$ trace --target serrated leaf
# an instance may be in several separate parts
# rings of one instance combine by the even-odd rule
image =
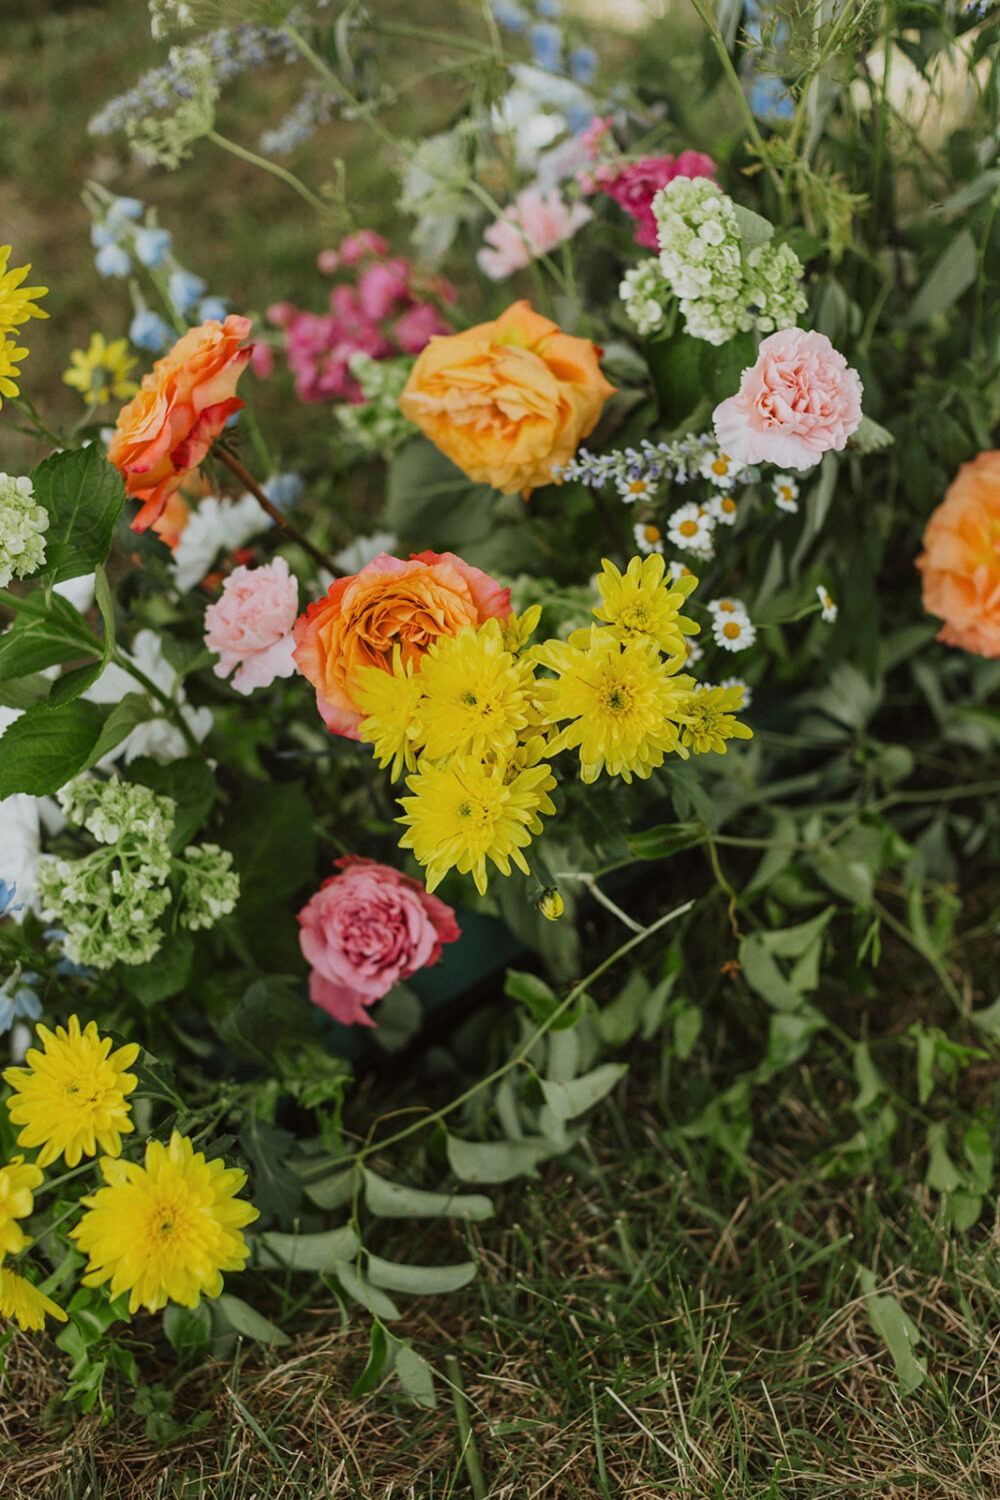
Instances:
[[[391,1291],[414,1295],[440,1295],[454,1292],[469,1284],[476,1276],[478,1269],[474,1262],[443,1266],[420,1266],[387,1261],[369,1253],[366,1260],[366,1275],[372,1285]]]
[[[547,1105],[560,1120],[572,1119],[587,1111],[607,1095],[627,1072],[626,1065],[608,1063],[599,1066],[581,1077],[568,1080],[540,1079],[541,1087]]]
[[[46,532],[46,560],[41,576],[53,582],[71,579],[92,572],[106,561],[110,552],[116,524],[125,503],[125,487],[120,475],[97,444],[85,448],[60,452],[43,461],[31,474],[36,500],[49,513],[49,526]]]
[[[363,1168],[366,1204],[375,1216],[390,1218],[427,1218],[448,1217],[479,1221],[490,1218],[494,1210],[491,1202],[485,1195],[431,1192],[391,1182],[378,1176],[369,1169]]]
[[[142,692],[128,692],[111,709],[104,719],[101,731],[86,763],[86,768],[91,767],[114,749],[137,727],[152,718],[155,712]]]
[[[490,1142],[475,1142],[462,1140],[449,1134],[447,1138],[447,1153],[449,1165],[457,1177],[466,1182],[500,1183],[524,1176],[535,1176],[537,1163],[552,1153],[546,1142],[525,1139]]]
[[[236,1332],[261,1343],[280,1346],[290,1343],[289,1336],[241,1299],[227,1293],[223,1293],[214,1300],[214,1306]]]
[[[916,1391],[927,1377],[926,1363],[912,1352],[920,1340],[919,1331],[892,1295],[876,1295],[876,1278],[868,1268],[860,1267],[859,1278],[872,1327],[887,1347],[893,1362],[902,1393],[908,1395]]]
[[[19,792],[40,796],[53,794],[93,762],[105,723],[103,713],[93,705],[78,701],[55,708],[40,704],[28,708],[0,735],[0,799]]]
[[[48,608],[29,612],[22,608],[17,610],[14,625],[0,636],[0,681],[8,681],[35,673],[87,655],[100,655],[101,646],[78,611],[58,594],[52,593]]]
[[[262,1266],[326,1274],[334,1273],[339,1263],[351,1261],[358,1254],[359,1243],[356,1233],[350,1226],[343,1226],[333,1230],[299,1235],[267,1230],[255,1238],[257,1261]]]

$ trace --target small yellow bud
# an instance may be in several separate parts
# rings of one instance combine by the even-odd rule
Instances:
[[[539,910],[544,917],[551,921],[556,921],[563,915],[565,908],[565,903],[559,891],[554,886],[544,889],[537,903]]]

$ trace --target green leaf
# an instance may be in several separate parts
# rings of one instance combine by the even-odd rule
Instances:
[[[91,572],[106,561],[111,549],[115,526],[125,503],[125,487],[120,475],[98,445],[92,444],[85,448],[60,452],[43,461],[31,474],[36,500],[49,513],[49,527],[46,533],[46,560],[42,576],[53,582],[74,578]]]
[[[139,725],[148,721],[155,714],[142,692],[128,692],[107,713],[99,736],[88,758],[85,769],[91,767],[111,751]],[[77,704],[72,706],[85,706]]]
[[[227,1293],[223,1293],[214,1300],[214,1306],[227,1322],[236,1332],[261,1343],[280,1346],[290,1343],[289,1336],[241,1299]]]
[[[824,932],[835,911],[835,907],[829,905],[815,917],[805,922],[788,927],[782,927],[771,932],[760,934],[762,943],[769,953],[784,957],[799,957],[811,946],[817,937]]]
[[[53,794],[93,762],[104,727],[104,716],[96,706],[78,701],[54,708],[41,704],[29,708],[0,735],[0,799],[19,792],[39,796]]]
[[[735,202],[732,205],[741,241],[742,252],[748,252],[765,243],[773,237],[774,231],[773,225],[765,218]]]
[[[962,229],[949,244],[931,270],[915,296],[904,326],[916,327],[949,310],[954,304],[975,282],[978,272],[978,254],[975,240],[969,229]]]
[[[394,1341],[395,1345],[395,1372],[403,1389],[417,1405],[425,1409],[434,1409],[437,1403],[432,1368],[408,1343]]]
[[[284,1158],[293,1154],[294,1135],[251,1113],[240,1135],[240,1144],[254,1165],[253,1182],[254,1200],[261,1213],[261,1223],[276,1218],[286,1223],[292,1220],[300,1204],[302,1193],[300,1182],[286,1164]]]
[[[162,1314],[163,1330],[172,1347],[182,1358],[188,1355],[201,1353],[207,1346],[211,1336],[211,1314],[206,1302],[200,1302],[195,1308],[188,1308],[175,1303],[168,1303]]]
[[[994,1155],[990,1132],[982,1125],[974,1124],[966,1130],[963,1139],[963,1151],[971,1169],[972,1186],[976,1193],[986,1195],[992,1191],[994,1171]]]
[[[389,466],[384,522],[386,526],[405,539],[420,539],[422,546],[459,551],[487,540],[494,527],[494,509],[498,492],[489,486],[474,483],[430,442],[418,438],[401,449]]]
[[[373,1285],[391,1291],[415,1295],[440,1295],[454,1292],[469,1284],[476,1276],[478,1268],[473,1262],[444,1266],[419,1266],[387,1261],[369,1253],[366,1262],[367,1277]]]
[[[19,608],[13,626],[0,637],[0,682],[15,679],[85,656],[99,654],[102,647],[78,611],[58,594],[52,593],[49,604],[38,611]],[[38,603],[38,595],[28,596]]]
[[[857,1112],[863,1112],[879,1099],[886,1090],[885,1081],[873,1060],[867,1041],[855,1044],[853,1061],[855,1078],[858,1084],[859,1091],[852,1104],[853,1109]]]
[[[391,1320],[398,1319],[401,1315],[394,1302],[382,1291],[374,1287],[364,1277],[359,1276],[354,1266],[345,1261],[338,1261],[335,1266],[334,1273],[342,1288],[347,1295],[364,1307],[376,1317]]]
[[[425,1218],[450,1217],[476,1221],[482,1221],[491,1217],[494,1210],[490,1199],[481,1195],[430,1192],[390,1182],[378,1176],[369,1169],[363,1168],[366,1204],[375,1216],[390,1218]]]
[[[420,1031],[423,1020],[423,1007],[417,995],[403,983],[397,983],[381,1000],[375,1017],[377,1029],[375,1033],[375,1039],[382,1050],[389,1054],[395,1054],[403,1051]]]
[[[146,964],[128,967],[128,988],[143,1006],[150,1007],[172,997],[185,988],[190,978],[193,963],[194,945],[191,933],[184,928],[174,931],[158,952]]]
[[[964,1233],[976,1224],[981,1214],[984,1200],[982,1195],[969,1192],[965,1189],[957,1189],[947,1201],[948,1217],[951,1228]]]
[[[851,444],[863,454],[882,450],[896,442],[893,434],[870,418],[863,415],[859,425],[851,436]]]
[[[630,852],[638,859],[655,860],[666,858],[673,854],[696,846],[704,842],[706,836],[705,829],[697,823],[688,822],[659,825],[635,834],[627,835],[627,841]]]
[[[947,1149],[947,1125],[942,1122],[935,1122],[927,1128],[928,1164],[925,1176],[925,1183],[934,1190],[943,1193],[952,1193],[963,1185],[963,1177],[954,1163]]]
[[[547,983],[538,976],[529,972],[509,969],[506,974],[504,985],[504,994],[525,1004],[534,1020],[539,1023],[546,1023],[560,1004],[559,998]]]
[[[908,1395],[916,1391],[926,1378],[926,1362],[914,1355],[914,1348],[920,1341],[919,1330],[892,1295],[875,1295],[876,1277],[868,1268],[859,1267],[859,1279],[866,1301],[866,1307],[874,1331],[886,1344],[893,1362],[902,1393]]]
[[[566,1081],[545,1079],[539,1080],[546,1104],[560,1120],[575,1118],[590,1109],[613,1089],[627,1071],[626,1065],[607,1063],[599,1066],[581,1077]]]
[[[1000,996],[991,1005],[979,1011],[971,1011],[971,1019],[982,1031],[995,1040],[1000,1041]]]
[[[388,1342],[386,1330],[377,1318],[373,1321],[369,1337],[369,1355],[364,1369],[352,1387],[350,1393],[350,1399],[355,1400],[373,1390],[382,1376],[387,1364]]]
[[[129,779],[143,785],[158,794],[172,798],[176,802],[175,822],[171,842],[172,852],[179,853],[192,841],[209,817],[216,797],[216,783],[212,770],[204,760],[188,756],[165,764],[148,757],[138,757],[129,765]]]
[[[289,1270],[326,1274],[335,1273],[338,1263],[354,1260],[360,1245],[356,1234],[350,1226],[342,1227],[324,1232],[299,1235],[267,1230],[255,1238],[258,1264],[265,1267],[279,1267]]]
[[[784,1012],[793,1012],[799,1009],[802,1003],[802,994],[792,988],[764,944],[765,934],[755,933],[744,938],[740,950],[740,961],[744,977],[749,985],[771,1006]]]
[[[493,1142],[473,1142],[460,1139],[449,1134],[447,1138],[447,1153],[449,1165],[457,1177],[466,1182],[500,1183],[524,1176],[536,1176],[536,1166],[539,1161],[552,1154],[551,1148],[545,1141],[525,1139]]]

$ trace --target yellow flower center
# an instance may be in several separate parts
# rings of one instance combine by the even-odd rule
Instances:
[[[648,544],[656,544],[661,538],[661,533],[658,528],[652,525],[648,525],[644,527],[643,535]]]
[[[729,470],[729,464],[723,454],[720,458],[714,461],[711,466],[712,472],[719,476],[723,476],[727,474]]]
[[[682,535],[689,537],[695,535],[698,530],[698,523],[693,520],[686,520],[680,524],[678,529]]]
[[[637,494],[641,494],[645,493],[648,487],[646,481],[639,479],[635,479],[630,482],[628,488],[630,493]]]
[[[723,634],[729,639],[734,639],[738,638],[741,632],[741,628],[738,622],[734,621],[730,621],[723,625]]]
[[[621,684],[615,684],[605,689],[602,699],[603,707],[616,716],[623,716],[632,710],[632,695],[628,688]]]

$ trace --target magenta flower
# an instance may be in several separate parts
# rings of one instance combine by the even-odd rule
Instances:
[[[711,158],[697,151],[687,150],[678,156],[646,157],[636,161],[605,162],[580,174],[578,180],[586,193],[604,193],[618,203],[636,222],[636,243],[645,248],[657,249],[658,245],[656,224],[652,209],[653,198],[657,192],[678,177],[707,177],[715,181],[716,165]]]

